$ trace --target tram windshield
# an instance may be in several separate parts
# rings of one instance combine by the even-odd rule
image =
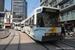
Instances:
[[[58,26],[59,18],[59,13],[46,12],[41,12],[43,13],[38,13],[37,16],[37,27],[47,27],[54,26]]]

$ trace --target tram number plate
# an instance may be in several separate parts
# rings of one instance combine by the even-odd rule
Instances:
[[[54,36],[57,34],[53,33],[50,35]]]

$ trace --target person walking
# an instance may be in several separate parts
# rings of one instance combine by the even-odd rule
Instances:
[[[61,37],[62,41],[64,41],[65,33],[65,28],[63,24],[62,23],[61,30]]]

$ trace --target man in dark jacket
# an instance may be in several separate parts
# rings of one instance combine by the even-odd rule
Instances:
[[[61,27],[61,38],[64,42],[65,32],[65,28],[63,24]]]

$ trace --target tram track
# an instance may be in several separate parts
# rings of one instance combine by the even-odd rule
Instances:
[[[59,42],[68,46],[75,48],[75,46],[68,43],[63,42],[58,40],[57,42]]]
[[[42,45],[46,50],[53,50],[49,48],[45,45],[45,44],[41,42],[36,42]],[[51,43],[53,46],[60,48],[60,50],[65,50],[63,49],[59,46],[55,45],[57,44]]]
[[[9,45],[14,38],[15,36],[15,31],[13,36],[9,42],[3,49],[4,50],[6,50]]]
[[[20,42],[21,38],[20,33],[17,32],[14,32],[14,35],[11,36],[13,36],[6,46],[2,49],[4,50],[8,50],[7,47],[8,49],[11,44],[9,43],[13,43],[12,42],[15,38],[17,33],[18,33],[18,38],[19,38],[17,46],[18,46],[17,49],[18,50],[20,50]]]
[[[63,45],[60,43],[60,44],[57,44],[53,42],[45,42],[45,43],[42,43],[42,42],[36,42],[40,44],[47,50],[51,50],[54,49],[52,48],[52,45],[57,48],[55,50],[68,50],[69,49],[69,50],[73,50],[74,49],[74,47],[72,48],[72,46],[69,46],[69,45],[64,44]],[[58,43],[60,42],[57,41]],[[48,46],[48,44],[50,45]],[[49,47],[51,47],[49,48]],[[61,44],[61,45],[60,44]],[[51,48],[51,49],[50,49]]]
[[[51,50],[43,44],[44,43],[38,42],[36,42],[42,45],[46,50]]]
[[[53,43],[50,43],[55,46],[61,50],[66,50],[61,47]]]
[[[21,36],[19,32],[18,31],[19,37],[19,39],[18,50],[20,50],[20,46]]]

